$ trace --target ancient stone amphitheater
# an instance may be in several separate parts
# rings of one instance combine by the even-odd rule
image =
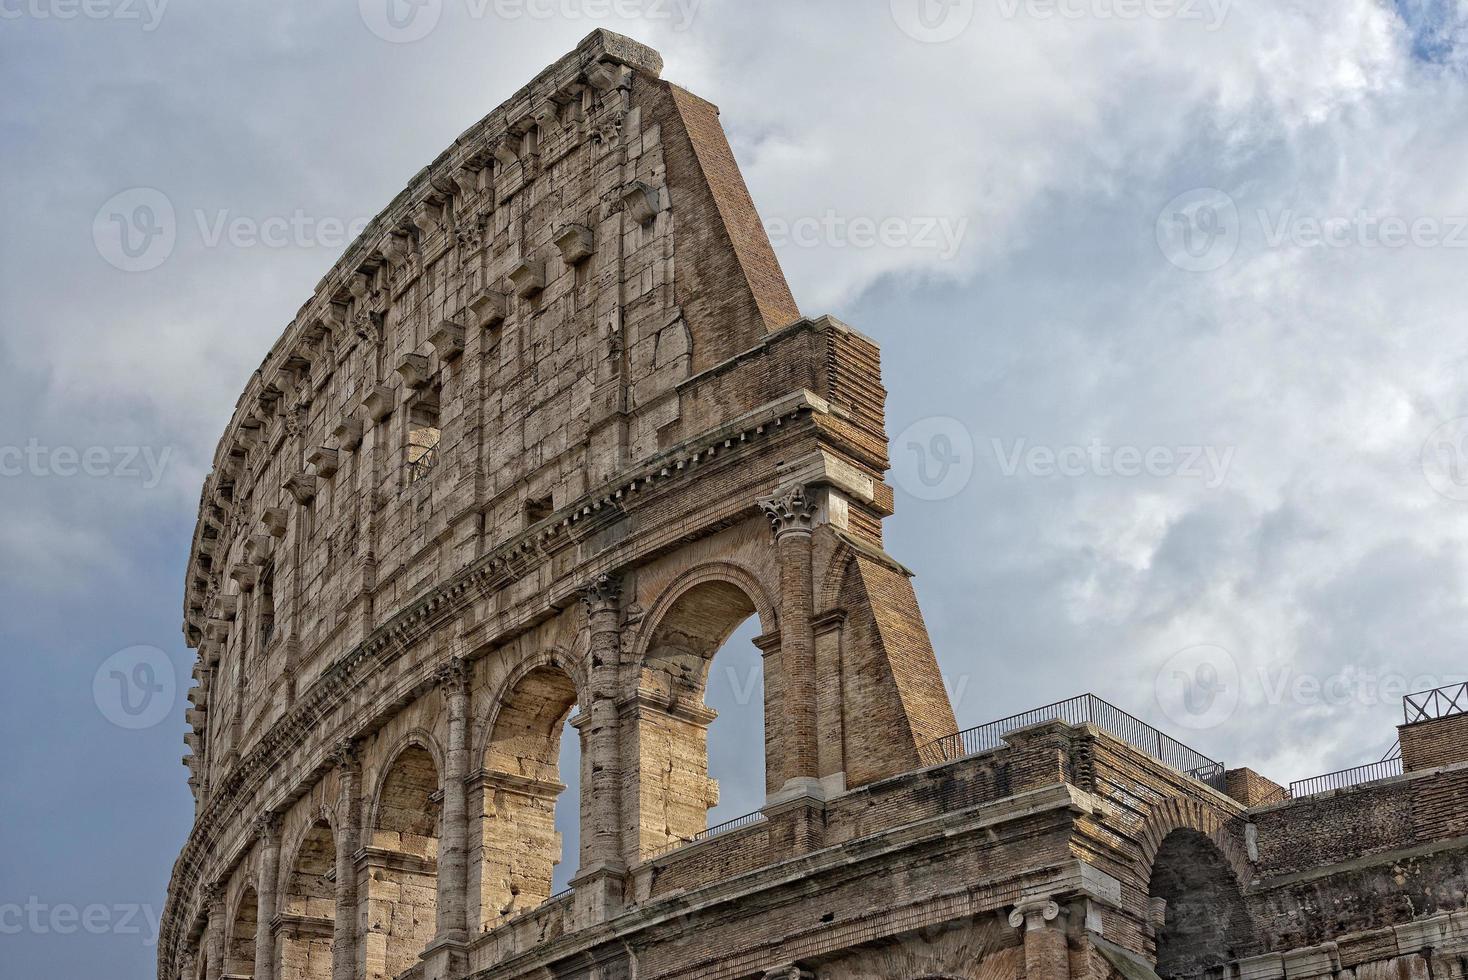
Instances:
[[[883,551],[883,521],[893,513],[878,348],[839,321],[799,315],[711,105],[662,80],[655,51],[599,31],[477,124],[421,172],[329,272],[250,381],[221,440],[205,489],[186,582],[185,633],[199,655],[187,743],[197,822],[175,867],[159,946],[159,980],[387,980],[391,978],[966,978],[1327,977],[1460,980],[1468,973],[1468,693],[1441,692],[1403,728],[1401,759],[1289,792],[1247,770],[1229,770],[1095,698],[1083,697],[958,733],[906,569]],[[705,689],[712,654],[752,614],[762,628],[767,802],[758,813],[711,830]],[[580,853],[562,855],[553,817],[569,779],[580,782]],[[562,726],[574,712],[581,772],[558,773]],[[577,868],[570,890],[552,895],[556,862]]]

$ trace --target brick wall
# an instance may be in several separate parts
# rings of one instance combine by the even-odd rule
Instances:
[[[1460,763],[1468,762],[1468,713],[1399,727],[1404,765],[1407,772],[1413,772]]]

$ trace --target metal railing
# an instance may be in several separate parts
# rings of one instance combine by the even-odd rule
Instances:
[[[1382,761],[1291,783],[1290,796],[1295,800],[1320,795],[1337,790],[1351,788],[1379,780],[1404,775],[1403,763],[1399,754],[1393,758],[1389,756]]]
[[[756,811],[724,822],[709,828],[697,834],[690,841],[697,842],[732,832],[765,820],[762,811]]]
[[[1468,682],[1459,685],[1440,688],[1407,696],[1404,700],[1404,715],[1406,724],[1410,725],[1425,721],[1435,720],[1468,714]]]
[[[414,484],[428,477],[437,466],[439,453],[437,446],[423,448],[420,455],[408,462],[408,480],[410,484]]]
[[[1017,730],[1049,721],[1061,721],[1072,725],[1091,724],[1189,777],[1222,791],[1226,782],[1224,765],[1181,743],[1128,713],[1093,695],[1088,694],[1035,709],[938,739],[921,747],[919,755],[924,764],[930,765],[958,759],[996,749],[1002,745],[1006,736]]]
[[[648,858],[657,858],[684,847],[764,822],[766,819],[762,811],[755,811],[718,824],[696,834],[692,837],[676,839],[647,855]]]

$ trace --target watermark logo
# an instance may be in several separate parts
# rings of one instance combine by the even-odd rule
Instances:
[[[175,253],[181,235],[188,235],[205,249],[229,248],[252,249],[322,248],[339,251],[351,244],[370,225],[370,217],[315,216],[298,207],[287,213],[260,216],[241,214],[227,208],[192,208],[181,218],[170,198],[154,188],[132,188],[113,196],[95,213],[92,238],[99,255],[112,266],[126,272],[146,272],[159,268]]]
[[[0,904],[0,935],[13,936],[25,934],[70,936],[80,934],[99,936],[138,936],[147,947],[157,946],[161,920],[159,911],[155,906],[129,903],[111,905],[93,904],[83,906],[67,903],[47,903],[32,895],[24,904],[10,903]]]
[[[443,12],[443,0],[359,0],[359,12],[364,23],[373,34],[385,41],[401,44],[416,42],[426,37],[437,27]]]
[[[1217,271],[1231,261],[1240,246],[1241,223],[1236,201],[1224,191],[1214,188],[1200,188],[1178,195],[1163,208],[1156,221],[1156,239],[1160,249],[1169,262],[1183,270],[1198,273]]]
[[[938,416],[918,420],[903,430],[894,442],[896,479],[899,485],[914,498],[926,501],[938,501],[955,497],[967,487],[972,478],[975,464],[975,449],[972,435],[962,422],[952,417]]]
[[[152,646],[134,646],[113,654],[98,668],[93,680],[94,701],[104,717],[118,727],[129,730],[143,730],[160,724],[174,711],[178,689],[176,673],[171,660],[164,652]]]
[[[1202,480],[1207,489],[1216,490],[1225,484],[1237,448],[1206,445],[1162,446],[1109,445],[1096,440],[1085,446],[1075,444],[1063,446],[1032,445],[1024,437],[1007,444],[995,437],[990,443],[1004,477],[1014,477],[1022,473],[1041,478],[1060,477],[1138,478],[1142,477],[1190,479]]]
[[[659,22],[670,25],[673,31],[687,31],[696,15],[702,0],[463,0],[463,13],[471,20],[493,19],[507,21],[527,19],[537,21],[611,20]],[[437,29],[444,11],[443,0],[358,0],[362,21],[374,35],[391,43],[404,44],[421,40]]]
[[[1242,676],[1238,663],[1229,651],[1217,645],[1204,644],[1187,648],[1177,652],[1165,662],[1156,677],[1155,690],[1157,701],[1165,716],[1177,725],[1188,730],[1201,731],[1217,728],[1232,718],[1239,706],[1242,696]]]
[[[0,477],[69,478],[75,477],[133,479],[141,480],[144,489],[153,490],[160,484],[172,457],[173,448],[165,446],[161,450],[144,446],[105,447],[46,446],[33,436],[25,445],[0,445]]]
[[[115,21],[123,23],[137,23],[145,33],[151,33],[160,25],[170,0],[0,0],[0,21],[11,21],[24,19],[65,22],[80,19],[95,21]]]
[[[1425,442],[1421,454],[1421,465],[1425,478],[1434,491],[1447,499],[1460,502],[1468,501],[1468,418],[1456,418],[1438,427]]]
[[[911,38],[924,43],[944,43],[958,38],[969,28],[975,18],[976,0],[890,0],[891,15],[898,27]]]
[[[109,199],[98,210],[93,221],[93,240],[98,253],[112,266],[126,272],[143,272],[158,268],[172,255],[177,239],[177,221],[174,206],[167,196],[155,188],[137,187],[120,192]]]
[[[935,253],[940,260],[950,261],[958,256],[968,231],[969,218],[938,215],[886,216],[844,215],[831,208],[821,214],[792,217],[772,217],[764,221],[764,231],[775,248],[790,246],[803,248],[919,250]]]
[[[1019,19],[1080,21],[1085,20],[1131,22],[1146,20],[1200,23],[1210,32],[1219,30],[1226,20],[1233,0],[998,0],[999,16],[1009,20]]]

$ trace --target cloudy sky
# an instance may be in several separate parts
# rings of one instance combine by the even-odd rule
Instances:
[[[340,229],[370,217],[453,138],[597,25],[658,46],[670,77],[717,103],[804,312],[836,314],[883,345],[899,514],[889,522],[889,549],[912,568],[961,723],[970,725],[1091,690],[1216,756],[1287,781],[1376,759],[1391,745],[1402,693],[1463,678],[1468,627],[1468,285],[1468,0],[702,0],[331,0],[325,3],[95,0],[0,0],[4,233],[0,246],[0,635],[8,680],[0,704],[0,964],[10,977],[151,976],[156,914],[192,809],[181,765],[183,693],[191,661],[179,638],[182,569],[210,452],[247,377],[345,243]],[[754,660],[741,645],[716,664],[715,774],[725,781],[725,817],[756,808],[759,777],[743,751],[759,728],[741,679]],[[173,222],[165,255],[121,252],[108,222],[145,204]],[[163,651],[177,676],[133,674],[138,646]],[[163,689],[150,704],[124,700],[129,683]]]

